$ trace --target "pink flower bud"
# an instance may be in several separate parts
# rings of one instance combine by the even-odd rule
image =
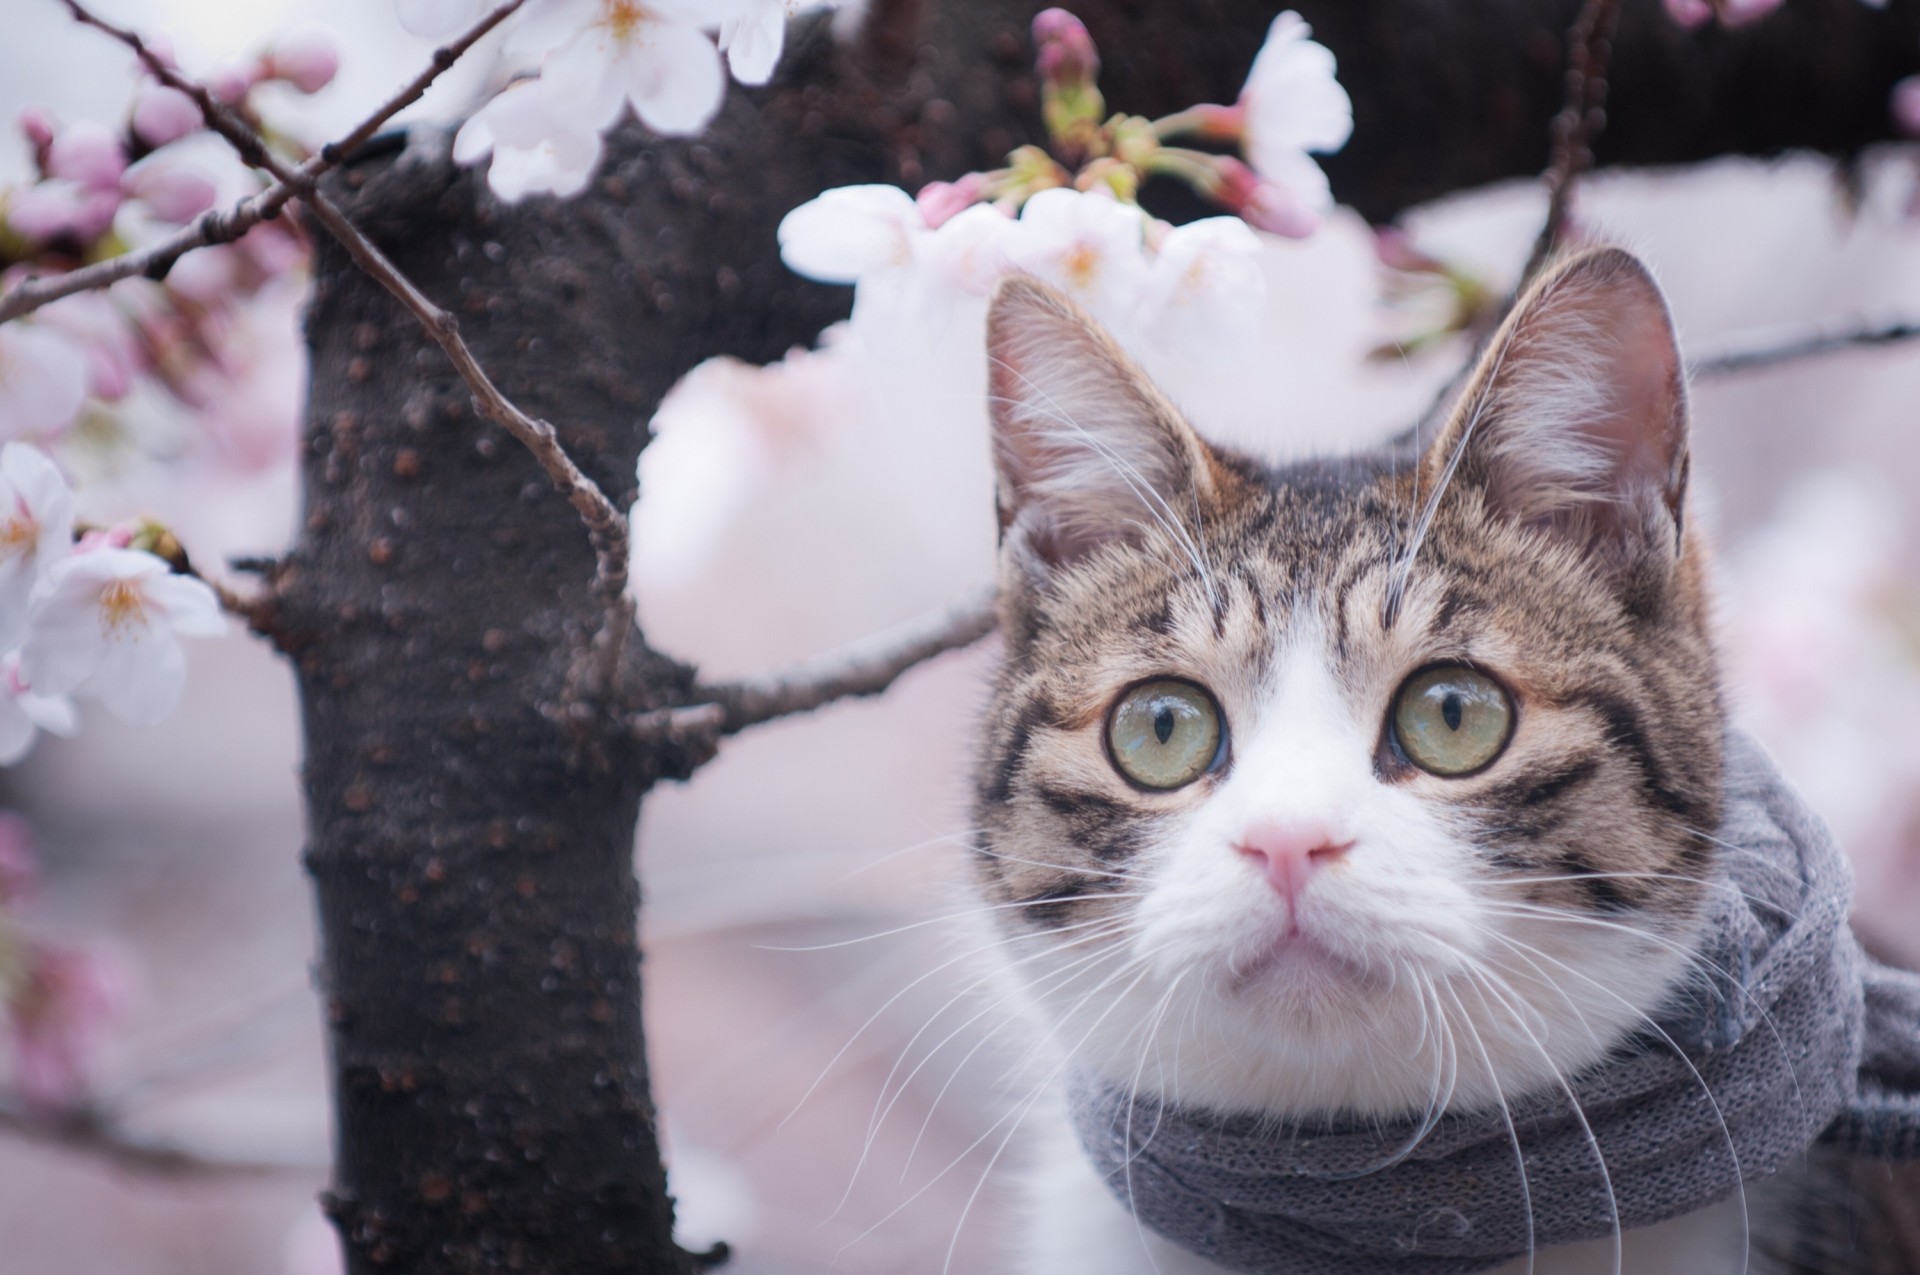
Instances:
[[[1036,15],[1032,25],[1033,38],[1038,51],[1037,66],[1041,78],[1057,83],[1078,85],[1091,82],[1097,75],[1099,68],[1098,54],[1087,28],[1075,15],[1062,8],[1049,8]]]
[[[1665,0],[1665,8],[1670,18],[1684,29],[1692,29],[1702,26],[1713,17],[1713,9],[1707,0]]]
[[[1381,227],[1375,231],[1374,245],[1376,257],[1380,264],[1388,269],[1409,273],[1439,273],[1444,271],[1444,265],[1429,254],[1415,247],[1406,232],[1395,227]]]
[[[104,189],[91,188],[74,181],[50,179],[15,193],[7,209],[7,222],[15,233],[32,242],[41,243],[70,238],[84,244],[92,244],[110,229],[122,200],[117,187]]]
[[[983,174],[969,173],[956,182],[929,182],[920,189],[915,198],[922,217],[929,229],[937,229],[967,208],[980,201],[985,195],[986,179]]]
[[[1909,135],[1920,137],[1920,75],[1906,77],[1895,84],[1891,97],[1891,113],[1898,126]]]
[[[32,829],[25,819],[12,811],[0,811],[0,906],[16,905],[32,896],[37,879],[37,867]],[[17,670],[10,670],[11,680],[18,682]],[[9,688],[16,696],[24,687],[15,686]]]
[[[152,156],[127,170],[123,188],[128,195],[143,202],[158,219],[177,224],[185,224],[213,205],[217,194],[214,184],[195,166],[174,160],[169,156]]]
[[[62,130],[53,140],[48,150],[47,169],[50,176],[71,180],[93,188],[103,189],[117,186],[128,162],[121,141],[103,126],[92,122],[81,122]]]
[[[332,40],[318,31],[307,31],[291,35],[280,41],[266,56],[264,63],[266,77],[284,80],[304,94],[316,93],[332,81],[339,67],[339,54]]]
[[[44,174],[48,154],[57,130],[57,122],[53,114],[43,108],[30,107],[23,110],[19,118],[20,128],[33,149],[36,164]]]
[[[206,77],[205,84],[214,97],[228,105],[238,105],[243,102],[255,84],[263,78],[265,69],[258,62],[245,66],[227,65],[216,69]]]
[[[1225,207],[1256,228],[1291,238],[1308,238],[1318,227],[1322,218],[1318,212],[1304,203],[1285,187],[1263,179],[1236,158],[1221,156],[1214,159],[1218,181],[1208,192]]]
[[[160,147],[197,131],[203,125],[203,118],[197,104],[186,94],[166,86],[149,84],[140,89],[132,112],[132,128],[136,135],[150,147]]]

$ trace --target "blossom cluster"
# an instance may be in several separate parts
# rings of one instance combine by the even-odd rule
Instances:
[[[160,400],[213,418],[215,436],[247,433],[245,427],[223,429],[224,418],[255,400],[249,391],[260,369],[251,352],[249,304],[273,284],[303,274],[309,256],[305,239],[285,219],[261,224],[234,243],[199,249],[176,262],[163,280],[126,278],[104,292],[79,292],[0,326],[0,439],[52,441],[78,422],[113,423],[116,408],[145,386],[159,390]],[[36,161],[37,180],[0,193],[0,287],[10,287],[29,277],[61,274],[138,248],[206,212],[237,173],[210,171],[190,156],[193,141],[206,133],[199,108],[188,95],[148,79],[138,88],[124,124],[118,131],[90,121],[63,125],[47,112],[29,108],[19,121]],[[211,92],[256,122],[253,93],[262,86],[279,82],[302,92],[318,91],[335,75],[338,55],[319,36],[296,36],[209,77]],[[94,437],[129,434],[128,430],[100,429]]]
[[[1108,116],[1096,81],[1099,58],[1084,25],[1062,9],[1038,14],[1033,25],[1052,153],[1028,146],[1011,154],[1007,168],[924,186],[917,199],[892,186],[834,188],[787,214],[778,231],[784,261],[796,272],[824,282],[855,285],[852,327],[874,349],[901,352],[938,335],[963,296],[984,294],[998,277],[1011,271],[1033,274],[1060,287],[1126,340],[1206,359],[1234,358],[1256,337],[1267,290],[1254,228],[1298,238],[1312,233],[1332,204],[1330,187],[1312,153],[1338,150],[1351,134],[1351,102],[1335,76],[1334,57],[1291,10],[1276,17],[1235,104],[1196,106],[1158,120],[1122,115]],[[1136,200],[1143,181],[1158,176],[1183,181],[1233,213],[1173,227],[1147,214]],[[1169,144],[1182,134],[1239,147],[1246,159]]]
[[[218,635],[226,627],[215,595],[203,581],[176,572],[155,550],[168,547],[164,531],[151,525],[86,530],[75,540],[74,497],[54,463],[36,447],[16,442],[0,447],[0,654],[0,764],[11,764],[26,753],[40,730],[68,735],[77,726],[73,697],[93,699],[124,720],[141,725],[154,724],[170,713],[183,692],[186,668],[179,635]]]
[[[736,81],[751,85],[767,83],[783,50],[786,20],[803,7],[802,0],[528,0],[516,15],[506,41],[509,57],[539,66],[539,74],[511,85],[468,120],[455,139],[454,157],[465,164],[491,156],[488,184],[503,199],[513,201],[537,192],[569,197],[583,190],[601,161],[601,137],[629,105],[646,126],[661,134],[696,134],[719,109],[725,90],[723,59]],[[482,0],[395,0],[402,25],[417,34],[439,37],[477,18],[489,5]]]
[[[100,952],[39,937],[22,925],[23,905],[30,903],[38,876],[31,828],[17,814],[0,810],[0,1036],[5,1036],[11,1057],[11,1086],[25,1102],[39,1109],[56,1110],[77,1101],[87,1089],[90,1058],[104,1029],[119,1015],[126,997],[126,976],[117,963]]]

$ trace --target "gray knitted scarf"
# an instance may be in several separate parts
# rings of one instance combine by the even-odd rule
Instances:
[[[1605,1236],[1622,1229],[1648,1225],[1701,1208],[1784,1166],[1818,1140],[1866,1157],[1920,1159],[1920,977],[1875,964],[1861,953],[1846,924],[1849,872],[1823,823],[1803,805],[1755,743],[1729,740],[1727,813],[1717,839],[1746,852],[1722,855],[1712,928],[1702,955],[1730,977],[1711,976],[1718,989],[1689,994],[1659,1014],[1662,1035],[1648,1030],[1570,1083],[1606,1165],[1558,1088],[1513,1102],[1514,1133],[1498,1110],[1446,1114],[1408,1154],[1421,1122],[1336,1121],[1302,1127],[1267,1117],[1177,1109],[1081,1077],[1071,1097],[1072,1118],[1083,1144],[1114,1193],[1149,1227],[1198,1255],[1245,1275],[1450,1275],[1484,1270],[1539,1247]],[[1515,1132],[1525,1153],[1529,1208],[1512,1148]]]

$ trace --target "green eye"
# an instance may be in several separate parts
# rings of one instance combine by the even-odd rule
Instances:
[[[1494,680],[1473,669],[1455,664],[1427,668],[1408,679],[1396,696],[1391,722],[1394,737],[1408,760],[1421,769],[1439,776],[1461,776],[1486,767],[1504,750],[1510,735],[1514,714],[1510,698]]]
[[[1106,732],[1113,765],[1130,781],[1147,789],[1170,790],[1186,786],[1211,769],[1224,754],[1224,723],[1211,695],[1191,682],[1167,679],[1140,684],[1127,691],[1112,708]]]

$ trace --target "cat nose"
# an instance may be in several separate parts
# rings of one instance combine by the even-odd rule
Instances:
[[[1340,839],[1325,826],[1317,823],[1273,824],[1255,825],[1235,843],[1234,850],[1254,861],[1272,887],[1292,904],[1296,901],[1313,873],[1345,856],[1353,847],[1354,841]]]

